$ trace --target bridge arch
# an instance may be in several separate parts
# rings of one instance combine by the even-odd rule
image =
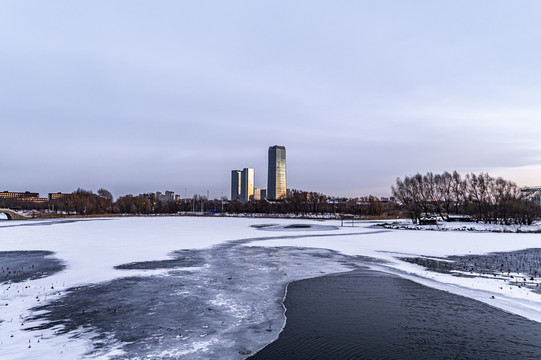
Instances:
[[[28,219],[28,217],[13,210],[9,209],[0,209],[0,213],[2,213],[6,215],[8,220],[21,220]]]

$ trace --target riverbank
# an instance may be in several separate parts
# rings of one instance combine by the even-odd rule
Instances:
[[[167,213],[159,214],[95,214],[91,215],[75,214],[47,213],[23,212],[25,215],[30,216],[34,219],[41,219],[90,218],[116,217],[120,218],[131,217],[174,217],[181,216],[217,218],[221,217],[234,218],[260,218],[283,219],[320,220],[340,220],[340,214],[301,214],[289,213],[285,214],[271,213],[214,213],[192,212]],[[377,216],[355,216],[354,221],[388,221],[397,220],[397,217]],[[347,225],[351,225],[351,220],[348,220]]]
[[[409,230],[432,231],[455,231],[503,233],[541,233],[541,223],[535,222],[531,225],[503,224],[476,222],[451,222],[439,221],[434,225],[421,225],[413,223],[411,220],[406,220],[405,219],[388,222],[383,222],[378,225],[384,228],[395,230]]]

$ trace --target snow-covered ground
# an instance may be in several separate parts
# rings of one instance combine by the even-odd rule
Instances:
[[[0,221],[0,251],[50,251],[66,266],[63,270],[44,276],[13,283],[8,279],[1,283],[0,306],[0,347],[3,359],[41,358],[92,358],[134,357],[133,351],[142,351],[141,358],[180,357],[192,358],[213,357],[218,349],[229,358],[242,358],[275,338],[283,322],[283,310],[280,303],[286,284],[290,281],[348,270],[358,266],[368,266],[375,270],[391,273],[434,288],[469,297],[541,323],[541,295],[516,285],[501,277],[465,276],[436,272],[400,259],[417,256],[440,258],[451,255],[483,254],[541,247],[541,234],[476,232],[387,230],[374,226],[374,222],[358,222],[355,227],[339,227],[340,221],[198,217],[132,217],[72,221],[50,220]],[[188,308],[185,302],[205,303],[203,311],[197,307],[185,312],[194,316],[180,329],[166,329],[179,332],[175,345],[171,340],[158,339],[128,353],[128,341],[115,335],[114,329],[105,331],[102,322],[69,321],[107,301],[103,311],[112,316],[121,315],[111,302],[117,288],[123,291],[125,298],[137,297],[145,283],[155,287],[156,294],[166,288],[169,299],[153,299],[151,293],[128,307],[132,313],[151,313],[167,302]],[[129,317],[119,317],[115,326],[125,330]],[[128,287],[121,279],[131,279],[138,284]],[[235,337],[244,337],[245,343],[241,345]],[[104,346],[94,352],[97,341]],[[56,315],[57,308],[68,309]],[[101,298],[105,292],[113,297]],[[65,317],[51,320],[52,315]],[[202,311],[216,312],[206,316]],[[201,317],[208,323],[197,323]],[[192,262],[184,267],[187,259]],[[308,227],[293,224],[313,225]]]
[[[392,229],[420,230],[431,231],[469,231],[492,232],[539,233],[541,232],[541,223],[534,223],[531,225],[512,225],[489,223],[465,222],[446,222],[439,219],[436,225],[420,225],[412,223],[410,220],[401,220],[385,222],[383,225],[385,228]]]

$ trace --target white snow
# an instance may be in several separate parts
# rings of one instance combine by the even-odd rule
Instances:
[[[409,220],[401,220],[390,222],[386,225],[387,228],[396,229],[403,229],[433,231],[471,231],[494,232],[533,232],[540,231],[541,227],[539,223],[534,223],[531,225],[523,225],[511,224],[511,225],[491,223],[463,222],[446,222],[438,218],[437,225],[420,225],[414,224]]]
[[[90,335],[73,338],[63,335],[56,335],[53,331],[23,332],[22,320],[29,315],[32,307],[60,296],[65,289],[76,286],[107,281],[126,276],[126,271],[113,269],[115,266],[132,262],[168,259],[168,254],[174,250],[207,248],[227,241],[255,238],[245,246],[290,246],[332,249],[348,255],[364,255],[388,261],[383,265],[372,265],[373,269],[398,275],[425,285],[482,301],[491,305],[536,321],[541,322],[541,295],[507,284],[504,279],[482,277],[468,278],[432,272],[420,266],[398,260],[399,256],[420,255],[430,257],[444,257],[450,255],[481,254],[498,251],[508,251],[541,247],[541,234],[439,231],[386,230],[372,228],[372,222],[357,222],[355,227],[345,227],[330,231],[298,228],[276,232],[255,229],[249,225],[268,223],[283,225],[297,224],[340,225],[340,220],[304,220],[209,217],[128,217],[87,220],[72,222],[53,220],[0,221],[0,251],[25,250],[46,250],[55,252],[54,256],[64,261],[67,267],[64,271],[45,278],[2,286],[0,292],[0,346],[2,358],[17,359],[38,358],[43,359],[82,358],[91,346]],[[136,271],[130,270],[128,274],[156,274],[156,271]],[[202,340],[194,351],[200,351],[210,344]],[[115,347],[112,352],[102,355],[105,359],[122,351]],[[227,299],[217,298],[215,304],[227,304]]]

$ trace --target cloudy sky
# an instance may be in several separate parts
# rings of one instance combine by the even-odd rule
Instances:
[[[229,194],[230,170],[254,166],[257,187],[266,188],[267,147],[277,144],[287,147],[288,187],[345,196],[388,195],[396,177],[427,171],[485,172],[515,181],[519,185],[541,185],[541,1],[457,0],[307,1],[18,1],[0,0],[0,120],[1,126],[0,191],[70,192],[79,187],[95,191],[104,186],[116,195],[169,190],[188,195],[210,192],[211,198]]]

